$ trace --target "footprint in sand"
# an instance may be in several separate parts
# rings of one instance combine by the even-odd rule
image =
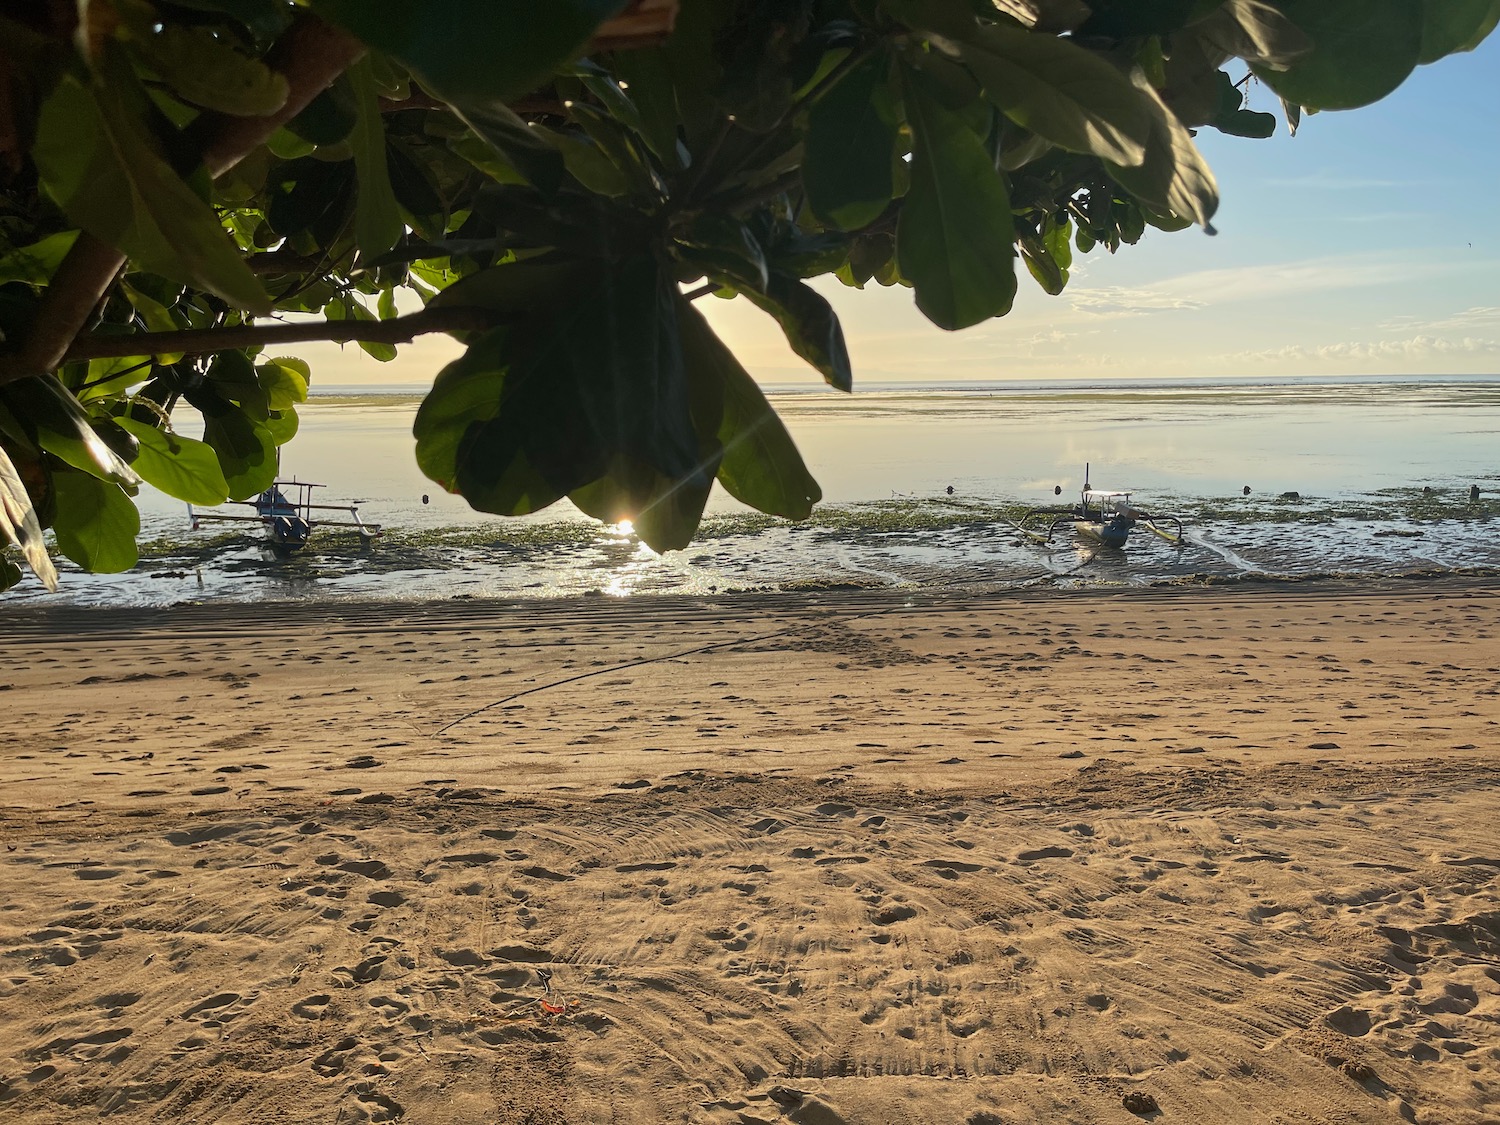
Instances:
[[[366,1085],[355,1088],[355,1097],[359,1110],[367,1121],[374,1122],[389,1122],[405,1117],[405,1108],[398,1102]]]
[[[258,994],[254,993],[245,996],[232,992],[224,992],[209,997],[192,1006],[182,1013],[182,1018],[200,1023],[207,1028],[220,1027],[234,1019],[254,1002]]]
[[[1061,846],[1047,846],[1040,848],[1027,850],[1019,852],[1016,857],[1018,862],[1026,863],[1048,858],[1070,858],[1075,854],[1072,849]]]
[[[338,966],[333,969],[335,976],[342,974],[347,975],[353,983],[370,983],[380,978],[384,964],[387,960],[386,955],[378,955],[367,958],[352,968],[345,966]]]
[[[333,1077],[343,1072],[347,1068],[350,1053],[358,1047],[358,1041],[352,1037],[346,1037],[321,1053],[310,1064],[312,1071],[324,1077]]]
[[[885,906],[874,914],[872,920],[877,926],[888,926],[913,918],[917,915],[917,910],[913,907],[903,904]]]
[[[326,1011],[331,999],[330,994],[320,993],[305,998],[292,1005],[291,1012],[301,1018],[311,1020],[318,1020],[322,1018]]]

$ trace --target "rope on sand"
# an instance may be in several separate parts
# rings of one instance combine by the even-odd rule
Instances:
[[[654,657],[646,657],[602,668],[598,668],[525,689],[486,704],[452,720],[433,732],[433,738],[485,712],[527,696],[593,677],[709,652],[779,638],[795,631],[801,626],[791,626],[772,632],[702,645]],[[1062,572],[1046,571],[1015,583],[1016,588],[1066,577],[1075,573],[1094,560],[1096,552],[1089,552],[1079,564]],[[891,605],[841,618],[841,622],[850,622],[883,615],[907,607]],[[948,582],[933,584],[929,589],[960,585],[966,579],[954,579]]]

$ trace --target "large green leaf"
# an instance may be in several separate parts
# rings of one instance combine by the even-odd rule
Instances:
[[[1500,0],[1424,0],[1424,20],[1419,63],[1428,64],[1453,53],[1472,50],[1491,33],[1500,22]]]
[[[239,21],[261,42],[268,42],[281,32],[290,21],[295,10],[281,0],[173,0],[175,6],[201,11],[227,14]]]
[[[54,529],[59,550],[82,568],[95,573],[115,573],[132,569],[138,561],[136,537],[140,527],[139,514],[134,504],[119,486],[83,473],[59,472],[53,479],[58,501]]]
[[[1070,151],[1093,154],[1119,164],[1140,164],[1151,134],[1151,111],[1129,79],[1110,62],[1063,39],[992,25],[977,30],[963,42],[946,46],[967,64],[979,80],[987,97],[1006,115],[1035,134]]]
[[[599,25],[625,8],[627,0],[550,0],[543,6],[523,0],[428,0],[424,4],[405,0],[311,0],[314,10],[347,28],[368,45],[391,55],[414,73],[428,89],[446,99],[509,99],[536,89],[554,69],[580,52]]]
[[[482,338],[486,352],[449,367],[420,422],[424,469],[482,509],[510,515],[533,510],[606,477],[626,490],[631,508],[639,513],[658,494],[657,477],[691,486],[705,474],[676,332],[676,291],[651,257],[642,254],[593,272],[569,301],[541,302],[507,331]],[[453,447],[455,430],[465,427]]]
[[[269,407],[273,410],[282,411],[294,409],[297,403],[306,402],[311,370],[306,362],[294,357],[278,357],[256,366],[257,379],[267,396]]]
[[[46,284],[76,240],[79,232],[75,229],[50,235],[30,245],[17,248],[0,255],[0,284],[16,281],[38,286]]]
[[[204,442],[214,449],[231,499],[243,500],[262,492],[274,482],[278,468],[275,437],[265,423],[251,418],[228,402],[201,398],[195,403],[204,414]]]
[[[116,66],[110,71],[108,89],[84,85],[71,76],[63,78],[43,107],[33,154],[44,187],[72,221],[123,252],[145,270],[208,290],[235,306],[254,312],[269,312],[270,301],[212,210],[174,170],[146,123],[149,107],[144,93],[126,68]]]
[[[238,406],[250,417],[258,421],[264,421],[270,408],[270,396],[261,382],[254,365],[244,353],[239,351],[228,351],[215,354],[206,372],[206,382],[216,396]]]
[[[427,303],[430,308],[456,307],[485,309],[502,317],[525,317],[531,310],[563,301],[574,288],[588,282],[590,272],[575,262],[551,259],[533,260],[507,263],[476,272],[450,285]]]
[[[551,135],[545,128],[531,126],[501,102],[474,98],[457,101],[454,108],[465,122],[527,182],[547,196],[554,193],[561,182],[564,171],[564,156],[549,139]]]
[[[924,92],[915,74],[907,83],[906,109],[914,140],[911,181],[898,224],[897,253],[900,274],[914,284],[917,305],[932,322],[951,331],[1009,312],[1016,290],[1013,223],[1007,189],[984,145],[959,116],[947,110]]]
[[[315,145],[335,145],[349,137],[358,119],[358,111],[354,91],[346,73],[312,99],[304,109],[286,125],[286,129],[298,137]]]
[[[806,519],[822,494],[785,427],[754,381],[695,309],[683,308],[679,322],[684,360],[691,371],[707,372],[723,386],[723,413],[717,436],[723,450],[718,469],[717,479],[732,496],[757,510],[795,520]]]
[[[5,448],[0,445],[0,549],[8,542],[17,545],[33,571],[50,591],[57,590],[57,575],[47,551],[41,526],[34,506],[21,477]]]
[[[716,280],[725,281],[735,286],[764,291],[769,283],[768,267],[764,249],[747,224],[732,216],[711,210],[697,215],[687,227],[678,232],[672,249],[678,258]]]
[[[1283,69],[1311,49],[1311,40],[1268,0],[1227,0],[1221,8],[1194,26],[1188,34],[1196,34],[1222,52],[1276,69]]]
[[[636,111],[639,131],[647,144],[669,170],[681,170],[688,162],[687,148],[678,137],[680,117],[665,53],[660,49],[634,49],[618,52],[614,60],[614,69],[622,89],[628,90],[629,99]]]
[[[173,434],[128,416],[114,418],[114,422],[138,441],[137,456],[133,466],[144,480],[167,495],[189,503],[210,506],[222,503],[229,497],[229,489],[215,451],[205,443]]]
[[[808,115],[802,178],[813,213],[826,223],[847,230],[861,228],[877,218],[891,201],[894,189],[892,163],[896,139],[896,124],[888,86],[890,60],[881,52],[850,69],[812,105]]]
[[[369,59],[358,60],[347,72],[355,97],[357,114],[355,126],[349,138],[358,180],[355,216],[355,236],[362,260],[375,257],[391,249],[406,231],[391,184],[387,165],[385,132]]]
[[[657,552],[687,548],[696,532],[724,453],[718,436],[724,414],[725,392],[722,370],[718,366],[690,363],[688,345],[681,337],[668,341],[669,362],[681,362],[691,424],[696,437],[698,460],[693,473],[672,475],[663,472],[651,461],[637,457],[616,456],[601,478],[569,493],[569,498],[584,512],[611,524],[627,518],[640,539]],[[673,310],[679,328],[684,317],[697,315],[685,298],[664,290],[662,303]]]
[[[849,391],[852,386],[852,369],[840,322],[828,301],[802,281],[781,272],[772,272],[763,292],[748,287],[742,290],[745,296],[777,320],[794,352],[814,366],[829,384],[840,390]]]
[[[1210,169],[1193,142],[1192,135],[1171,110],[1159,98],[1142,76],[1137,74],[1137,86],[1152,108],[1153,124],[1146,160],[1137,166],[1106,165],[1112,177],[1145,204],[1153,209],[1193,221],[1210,230],[1209,221],[1218,206],[1217,184]]]
[[[438,374],[419,408],[413,426],[418,466],[424,474],[449,492],[460,492],[461,456],[465,435],[473,424],[491,421],[499,412],[507,361],[503,346],[507,329],[497,327],[471,344],[462,356],[446,365]],[[500,492],[526,497],[513,514],[541,509],[562,496],[537,477],[516,488],[510,481]],[[480,510],[497,511],[498,503],[488,498],[470,499]]]
[[[1313,50],[1293,61],[1284,71],[1254,63],[1253,72],[1287,101],[1314,109],[1347,109],[1366,105],[1387,95],[1404,81],[1421,59],[1426,11],[1423,0],[1278,0],[1277,7],[1312,40]]]
[[[1090,16],[1077,30],[1081,37],[1100,37],[1116,39],[1169,33],[1208,14],[1220,4],[1223,0],[1089,0]]]
[[[289,90],[287,79],[258,60],[244,55],[206,28],[194,28],[153,19],[141,21],[128,41],[135,52],[179,98],[191,104],[232,115],[269,116],[287,101]]]
[[[35,426],[37,445],[80,471],[127,486],[134,486],[139,479],[131,467],[99,435],[92,426],[89,414],[58,380],[50,376],[34,376],[5,386],[0,396]]]

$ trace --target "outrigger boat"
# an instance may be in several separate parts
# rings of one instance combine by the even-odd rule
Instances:
[[[1034,541],[1048,545],[1057,529],[1070,526],[1076,537],[1086,543],[1116,549],[1124,548],[1132,530],[1139,525],[1172,544],[1182,546],[1183,532],[1180,519],[1170,515],[1153,515],[1134,505],[1129,491],[1094,490],[1088,482],[1088,466],[1086,466],[1085,479],[1078,505],[1066,510],[1040,508],[1029,511],[1013,526]],[[1025,526],[1034,518],[1049,519],[1045,531]],[[1175,524],[1175,534],[1160,527],[1158,523]]]
[[[251,500],[231,501],[254,509],[254,515],[195,511],[190,503],[188,508],[193,530],[200,530],[200,521],[213,521],[258,523],[263,527],[266,546],[279,555],[289,555],[305,546],[313,529],[319,526],[353,527],[366,545],[382,534],[381,525],[365,522],[360,516],[357,505],[318,504],[312,502],[312,490],[326,485],[293,480],[275,480],[271,487]],[[332,520],[313,514],[324,511],[349,513],[349,520]]]

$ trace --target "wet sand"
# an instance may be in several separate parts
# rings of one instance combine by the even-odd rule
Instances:
[[[1500,1093],[1500,581],[1454,579],[954,597],[899,592],[732,598],[177,607],[167,610],[0,609],[0,843],[0,1111],[8,1121],[761,1122],[1494,1122]]]

